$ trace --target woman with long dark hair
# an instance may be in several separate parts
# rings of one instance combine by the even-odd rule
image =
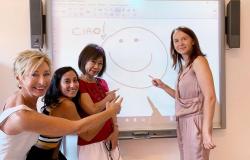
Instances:
[[[44,107],[42,107],[42,113],[52,116],[59,117],[71,120],[77,120],[81,119],[78,114],[77,110],[79,110],[79,84],[77,72],[71,67],[64,67],[57,69],[54,73],[51,84],[45,95],[44,100]],[[27,160],[67,160],[64,156],[59,150],[61,140],[63,136],[57,137],[53,137],[45,135],[40,135],[36,144],[32,147],[27,156]],[[87,141],[91,140],[95,135],[90,135],[86,133],[88,132],[84,132],[79,135]],[[87,131],[90,132],[91,130]]]
[[[216,99],[212,75],[208,62],[200,48],[198,40],[194,32],[190,29],[186,27],[178,27],[172,31],[171,38],[171,46],[170,51],[173,62],[173,68],[178,70],[179,74],[177,82],[176,89],[173,89],[159,79],[155,78],[152,81],[153,85],[162,89],[168,94],[175,99],[177,126],[177,135],[179,146],[181,160],[209,160],[209,151],[215,147],[215,145],[212,139],[212,132],[213,128],[212,125],[215,106]]]

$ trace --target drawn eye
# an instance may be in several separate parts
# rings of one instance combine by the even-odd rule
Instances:
[[[139,42],[139,39],[138,38],[134,38],[134,42]]]
[[[119,43],[123,43],[125,41],[123,39],[119,39]]]

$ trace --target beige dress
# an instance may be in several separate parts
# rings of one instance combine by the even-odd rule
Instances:
[[[197,80],[197,78],[191,64],[189,67],[185,68],[178,78],[176,92],[176,106],[177,128],[177,137],[179,145],[181,160],[209,160],[209,151],[203,147],[202,138],[202,133],[203,111],[203,106],[204,98]]]

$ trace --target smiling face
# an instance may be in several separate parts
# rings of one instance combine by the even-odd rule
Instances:
[[[89,77],[93,78],[94,77],[102,70],[103,64],[103,59],[104,58],[100,57],[96,59],[91,59],[86,62],[85,69],[86,73],[84,74],[87,75]]]
[[[181,31],[177,30],[173,35],[173,42],[175,50],[183,56],[188,56],[192,53],[194,42],[192,38],[187,34]]]
[[[166,71],[168,64],[168,56],[166,48],[164,44],[161,40],[156,34],[149,30],[145,28],[139,27],[126,27],[128,28],[123,28],[115,32],[105,39],[102,45],[105,50],[107,54],[107,68],[106,75],[117,83],[127,87],[136,88],[141,89],[150,87],[151,83],[147,76],[153,74],[157,77],[163,77]]]
[[[110,58],[112,63],[113,63],[117,66],[123,70],[130,72],[138,72],[142,71],[148,67],[149,67],[152,61],[152,56],[153,52],[150,48],[145,46],[145,42],[146,38],[139,33],[131,30],[131,34],[129,31],[124,31],[119,33],[115,36],[114,37],[114,42],[112,43],[116,43],[116,47],[121,51],[115,51],[115,50],[108,52]],[[118,54],[118,52],[122,52],[125,54]]]
[[[44,95],[48,88],[50,84],[51,78],[50,68],[46,62],[43,62],[42,64],[38,66],[38,68],[31,72],[28,72],[21,76],[18,76],[17,79],[18,80],[21,87],[21,91],[27,94],[32,97],[39,97]]]
[[[74,71],[70,70],[72,71],[69,71],[64,74],[63,75],[60,81],[60,90],[63,96],[68,97],[66,98],[71,98],[75,97],[77,93],[79,88],[79,84],[77,76]]]

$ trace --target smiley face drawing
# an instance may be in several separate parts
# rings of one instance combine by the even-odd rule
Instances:
[[[145,28],[141,27],[127,27],[119,30],[115,32],[109,36],[103,41],[102,45],[106,53],[107,62],[107,66],[106,75],[114,81],[120,85],[125,86],[130,88],[143,89],[147,88],[152,86],[151,81],[149,79],[148,75],[152,75],[156,77],[162,78],[165,74],[168,66],[168,55],[166,48],[164,44],[156,34],[149,30]]]

